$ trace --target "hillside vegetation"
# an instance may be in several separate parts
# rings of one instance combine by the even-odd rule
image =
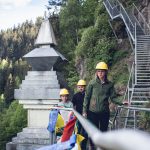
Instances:
[[[118,95],[122,96],[125,90],[128,78],[129,70],[128,64],[131,64],[129,62],[131,53],[132,53],[129,42],[122,23],[116,23],[115,26],[117,29],[118,35],[122,42],[118,43],[112,31],[108,22],[109,17],[102,3],[102,0],[68,0],[67,3],[62,6],[59,16],[52,15],[50,18],[51,23],[52,23],[58,44],[58,48],[61,53],[68,59],[69,63],[65,66],[63,71],[70,87],[70,88],[75,89],[76,82],[81,78],[87,79],[87,83],[94,75],[94,69],[96,64],[100,61],[104,61],[109,64],[109,77],[115,84],[118,94]],[[27,21],[19,26],[0,32],[0,149],[3,150],[5,149],[5,144],[9,141],[11,141],[11,138],[24,127],[26,126],[27,122],[26,110],[23,109],[14,99],[14,89],[18,88],[27,71],[27,70],[31,69],[27,64],[22,58],[23,56],[34,48],[34,41],[41,23],[41,18],[37,18],[35,24],[31,21]],[[129,1],[127,4],[130,5]],[[122,100],[122,97],[119,98]]]

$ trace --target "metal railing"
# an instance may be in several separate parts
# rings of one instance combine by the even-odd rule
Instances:
[[[112,19],[116,18],[117,16],[118,18],[119,12],[119,3],[118,5],[117,1],[113,1],[113,3],[112,3],[108,0],[104,0],[104,3],[103,3],[105,6],[108,12]]]
[[[146,21],[146,20],[142,14],[138,9],[134,3],[133,4],[133,11],[134,9],[133,14],[139,23],[139,24],[145,35],[149,35],[150,33],[150,27]]]
[[[117,0],[104,0],[104,2],[103,2],[108,12],[112,19],[116,18],[117,17],[121,16],[124,21],[125,25],[126,23],[126,27],[127,27],[131,37],[132,37],[133,41],[134,41],[135,37],[136,39],[135,33],[135,26],[139,26],[139,28],[137,29],[136,30],[141,30],[145,35],[146,35],[150,34],[150,27],[148,23],[147,23],[145,18],[144,18],[142,14],[135,5],[133,2],[132,7],[133,11],[132,14],[128,14],[128,13],[121,3]],[[133,20],[129,17],[132,17],[129,15],[132,15]],[[139,33],[139,32],[140,31],[136,32]]]
[[[131,37],[134,42],[136,37],[135,32],[135,28],[136,24],[132,22],[132,19],[131,21],[130,17],[121,3],[117,0],[112,1],[108,0],[104,0],[103,4],[104,4],[108,12],[112,19],[113,19],[120,16],[123,20]]]
[[[150,112],[150,108],[142,108],[134,107],[130,107],[118,106],[120,108],[128,109],[137,111],[141,111]]]
[[[78,113],[76,110],[68,108],[52,107],[50,108],[55,109],[62,109],[68,111],[73,111],[75,116],[76,116],[79,121],[87,133],[89,137],[97,148],[97,150],[134,150],[132,149],[141,150],[149,150],[150,148],[149,142],[150,140],[150,136],[149,136],[144,132],[131,130],[127,129],[115,130],[106,132],[102,132],[97,128],[89,121]],[[150,109],[144,109],[129,107],[118,107],[120,108],[138,110],[146,111],[150,112]]]
[[[131,101],[134,97],[134,89],[136,88],[137,82],[137,60],[138,62],[137,53],[137,36],[140,35],[145,35],[150,34],[150,27],[147,23],[145,19],[136,6],[133,4],[132,8],[134,12],[128,11],[123,6],[118,0],[104,0],[104,4],[109,14],[113,11],[113,8],[117,6],[118,13],[117,16],[109,15],[111,16],[112,20],[113,19],[117,17],[121,17],[125,24],[128,32],[134,44],[134,56],[135,54],[134,62],[131,69],[127,86],[126,91],[124,96],[124,100],[128,99],[129,103],[135,103],[135,101]],[[112,124],[116,123],[115,124],[116,128],[117,127],[120,121],[116,121],[116,119],[121,118],[121,116],[116,116],[122,112],[124,113],[124,117],[122,117],[124,120],[124,127],[128,127],[127,126],[130,120],[133,119],[134,122],[133,127],[135,130],[137,126],[137,120],[136,113],[140,110],[127,109],[125,109],[121,108],[117,110],[117,113]],[[140,95],[135,95],[141,100],[139,101],[138,102],[136,99],[136,103],[140,102],[144,102],[140,99]],[[130,116],[131,112],[133,116],[131,118]],[[122,109],[124,110],[123,112],[121,109]],[[109,6],[108,8],[106,7]],[[110,6],[111,4],[111,8]],[[113,124],[112,126],[114,126]],[[131,11],[131,8],[130,9]],[[113,18],[112,17],[113,16]]]
[[[123,21],[124,19],[124,23],[125,23],[128,30],[131,36],[131,37],[133,40],[134,41],[136,36],[135,33],[135,28],[136,24],[134,24],[130,18],[130,17],[127,12],[123,6],[120,2],[118,2],[120,5],[120,13],[122,16]]]
[[[132,99],[132,94],[131,93],[133,92],[133,88],[135,84],[135,77],[134,76],[135,72],[134,74],[135,67],[135,63],[133,62],[130,72],[128,81],[126,89],[123,100],[125,101],[127,99],[130,104],[131,97]]]
[[[74,110],[73,111],[74,113],[77,118],[80,122],[81,124],[88,134],[88,135],[91,139],[97,148],[99,150],[135,150],[133,149],[140,150],[149,150],[150,148],[149,142],[150,140],[150,136],[143,132],[130,130],[126,129],[119,130],[106,132],[103,133],[98,129],[91,123],[86,119],[82,117],[79,113]]]
[[[118,106],[117,113],[116,111],[117,115],[116,120],[119,120],[115,122],[118,123],[122,122],[121,121],[121,119],[125,119],[127,120],[126,121],[124,125],[122,123],[122,126],[119,126],[119,124],[115,125],[113,125],[117,127],[117,129],[122,128],[128,128],[128,126],[127,121],[131,120],[129,121],[131,121],[130,124],[131,126],[129,127],[135,130],[137,130],[141,128],[139,124],[141,123],[140,120],[142,118],[141,114],[145,112],[146,113],[150,113],[150,108],[146,108],[132,107]],[[133,113],[131,114],[125,115],[123,112],[122,114],[123,110],[127,110],[128,113]],[[128,120],[126,119],[128,119],[130,120]]]

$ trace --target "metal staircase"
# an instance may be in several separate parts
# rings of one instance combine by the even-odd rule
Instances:
[[[143,16],[139,11],[135,5],[133,3],[133,12],[127,12],[126,10],[121,3],[117,0],[104,0],[103,3],[112,20],[119,18],[123,20],[125,25],[126,25],[126,29],[132,40],[134,47],[134,60],[130,74],[128,83],[126,91],[124,98],[126,101],[126,99],[130,102],[132,107],[145,107],[146,103],[150,103],[150,28],[148,24],[146,22]],[[135,128],[135,117],[137,122],[140,115],[137,111],[136,114],[133,110],[127,109],[125,113],[126,113],[126,116],[124,120],[124,127],[131,128]],[[138,19],[140,16],[140,20]]]

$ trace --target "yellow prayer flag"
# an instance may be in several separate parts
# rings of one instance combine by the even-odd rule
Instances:
[[[78,146],[78,150],[82,150],[81,149],[80,143],[85,139],[82,135],[78,134],[77,135],[77,140],[76,141]]]
[[[55,133],[59,132],[59,128],[60,130],[63,126],[64,127],[65,124],[63,119],[61,115],[59,113],[57,119],[57,120],[55,128]]]

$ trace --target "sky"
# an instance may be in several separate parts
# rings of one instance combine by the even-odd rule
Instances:
[[[40,16],[44,16],[44,12],[46,9],[45,5],[48,5],[48,0],[0,0],[0,30],[7,30],[5,29],[10,28],[18,25],[18,23],[21,23],[27,20],[31,20],[35,21],[36,17]]]

